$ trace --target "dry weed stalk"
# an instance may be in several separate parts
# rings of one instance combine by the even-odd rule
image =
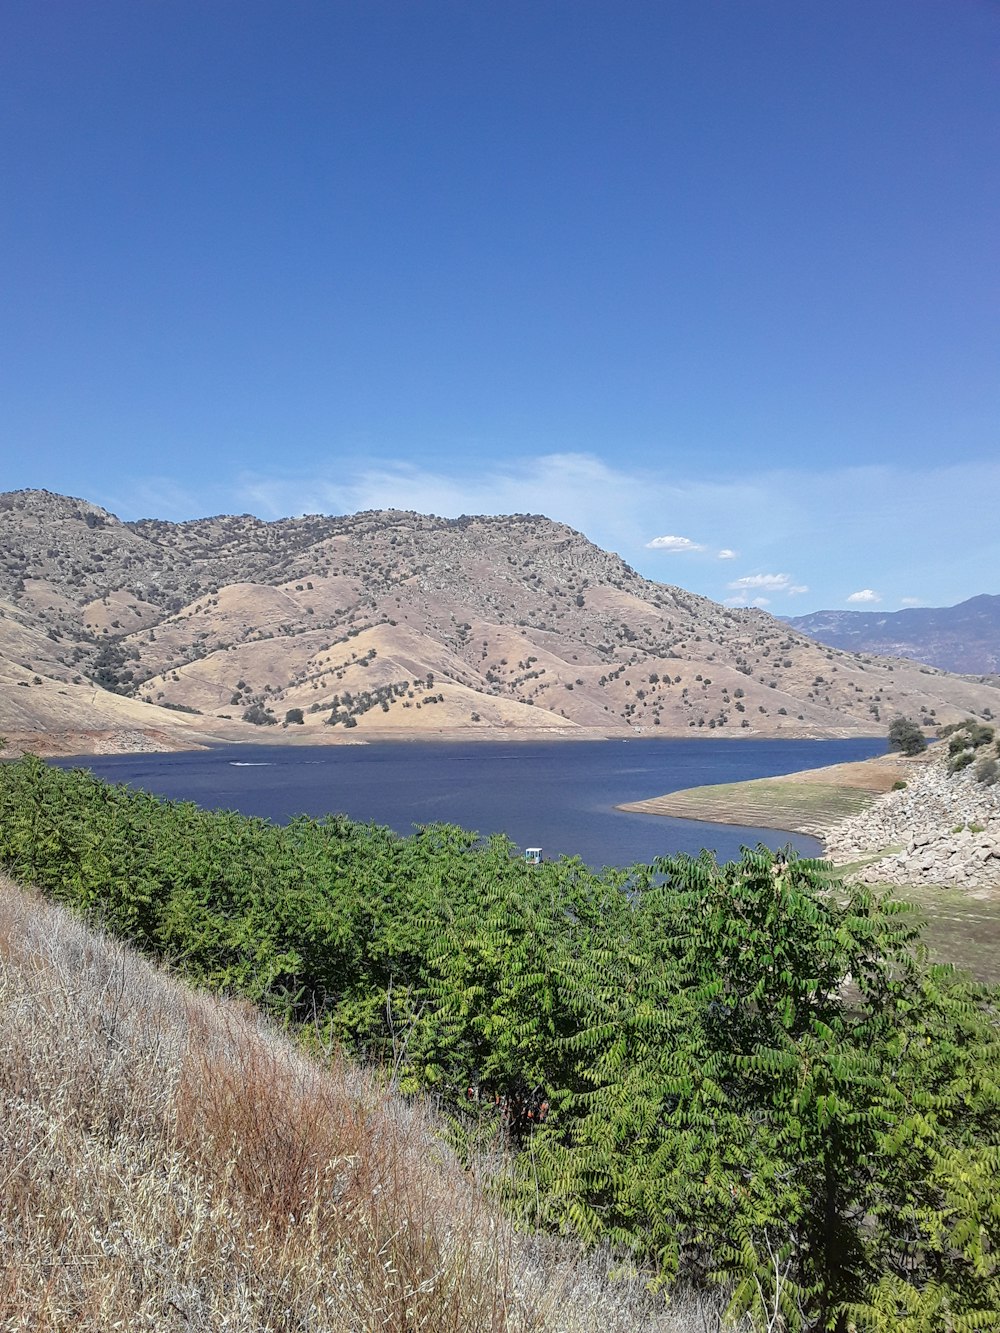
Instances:
[[[248,1006],[192,993],[123,948],[6,881],[0,881],[0,1329],[15,1331],[202,1330],[213,1333],[376,1333],[518,1333],[522,1330],[699,1333],[720,1327],[716,1308],[707,1302],[656,1304],[638,1280],[609,1282],[610,1257],[584,1259],[567,1243],[518,1235],[443,1145],[428,1107],[403,1102],[341,1058],[323,1068],[266,1025]]]

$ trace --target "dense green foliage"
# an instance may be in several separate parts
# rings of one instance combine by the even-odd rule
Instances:
[[[721,867],[707,853],[597,874],[575,859],[526,867],[507,841],[432,824],[408,838],[339,817],[295,820],[287,826],[162,800],[30,759],[0,765],[0,862],[12,876],[73,907],[208,986],[236,992],[393,1070],[404,1090],[433,1089],[458,1112],[499,1106],[519,1153],[508,1201],[526,1220],[629,1248],[654,1265],[661,1279],[723,1284],[761,1328],[924,1331],[1000,1329],[1000,1045],[994,996],[947,968],[927,965],[908,908],[831,879],[828,865],[758,848]]]

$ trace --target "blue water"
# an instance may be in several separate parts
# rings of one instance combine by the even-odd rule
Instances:
[[[320,815],[339,813],[409,833],[419,824],[444,821],[486,834],[503,831],[519,846],[541,846],[546,856],[578,855],[591,866],[644,864],[659,855],[712,848],[721,860],[738,856],[740,847],[761,842],[775,849],[790,843],[806,855],[820,850],[814,839],[782,832],[627,813],[614,809],[615,805],[698,785],[768,776],[864,758],[886,751],[884,740],[794,741],[656,740],[636,739],[592,742],[504,743],[452,743],[392,742],[323,747],[231,746],[206,751],[159,755],[96,756],[59,763],[89,768],[99,777],[214,809],[230,809],[284,823],[297,814]]]

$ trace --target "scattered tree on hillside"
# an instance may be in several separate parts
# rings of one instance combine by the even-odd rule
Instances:
[[[277,718],[260,703],[254,703],[243,712],[242,719],[255,725],[277,725]]]

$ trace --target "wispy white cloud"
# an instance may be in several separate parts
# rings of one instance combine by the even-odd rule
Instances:
[[[241,474],[193,497],[183,478],[123,479],[115,495],[91,496],[123,517],[156,516],[182,518],[248,510],[268,519],[309,512],[348,513],[366,509],[401,508],[444,515],[539,512],[578,529],[598,545],[617,552],[651,578],[663,578],[662,548],[648,547],[646,534],[672,528],[697,533],[707,558],[683,563],[685,585],[712,598],[766,594],[809,599],[816,607],[844,606],[843,586],[866,590],[873,582],[887,602],[901,604],[903,589],[917,585],[925,591],[923,604],[945,605],[981,591],[1000,591],[982,572],[1000,570],[1000,531],[993,520],[1000,509],[1000,461],[921,469],[880,466],[823,471],[783,470],[724,476],[682,476],[674,470],[622,466],[588,453],[568,451],[494,461],[472,442],[461,470],[450,460],[436,464],[432,450],[422,462],[331,452],[322,466]],[[802,577],[729,586],[719,562],[738,558],[753,570],[797,569]],[[934,539],[936,515],[952,508],[967,516],[961,544]]]
[[[880,603],[882,599],[879,593],[869,588],[865,588],[848,595],[846,599],[847,603],[858,603],[871,604]]]
[[[303,477],[244,473],[237,478],[235,489],[241,503],[273,517],[310,512],[349,513],[361,510],[394,508],[451,517],[467,514],[542,513],[587,533],[614,531],[618,544],[635,546],[634,534],[645,509],[636,502],[636,478],[589,454],[559,453],[486,464],[464,473],[447,472],[401,460],[363,460],[337,465],[335,476]]]
[[[704,545],[695,542],[687,537],[671,535],[664,535],[652,539],[645,544],[647,549],[659,550],[676,553],[683,552],[700,552],[706,549]]]
[[[900,606],[905,607],[913,607],[920,606],[924,604],[919,598],[910,596],[904,596],[899,599]]]
[[[751,593],[755,590],[760,589],[770,593],[794,596],[809,592],[806,585],[793,583],[791,577],[784,573],[761,573],[740,577],[730,582],[726,586],[737,595],[725,599],[725,604],[732,606],[751,606],[765,607],[771,604],[771,599],[762,595],[751,597]]]
[[[155,518],[178,521],[224,512],[233,500],[231,492],[200,492],[183,485],[168,477],[153,476],[87,497],[117,515],[126,519]]]
[[[762,588],[777,592],[796,592],[809,590],[801,585],[793,585],[790,575],[783,573],[772,574],[765,573],[743,576],[731,582],[726,586],[735,591]]]

